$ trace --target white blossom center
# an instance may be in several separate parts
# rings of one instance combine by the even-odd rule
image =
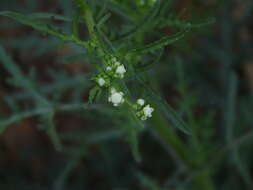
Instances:
[[[104,86],[106,82],[103,78],[99,78],[98,81],[99,86]]]
[[[137,101],[137,105],[138,103],[141,107],[142,106],[145,104],[145,100],[143,99],[138,99]]]
[[[125,67],[123,65],[119,65],[116,70],[116,73],[120,74],[124,74],[126,71]]]
[[[120,104],[124,103],[124,101],[125,101],[123,96],[124,96],[123,92],[117,92],[113,87],[111,90],[111,94],[108,99],[108,101],[112,103],[114,106],[118,106]]]
[[[152,112],[155,110],[151,107],[149,106],[151,105],[146,105],[143,109],[143,112],[146,117],[152,117]]]

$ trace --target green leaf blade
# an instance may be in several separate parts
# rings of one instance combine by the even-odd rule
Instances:
[[[175,42],[185,37],[186,33],[189,31],[189,27],[186,27],[186,29],[182,31],[177,33],[177,34],[170,36],[166,36],[162,38],[161,39],[154,42],[143,47],[137,48],[134,49],[130,51],[130,53],[141,54],[142,54],[154,51],[159,49],[164,48],[164,47],[174,43]]]
[[[116,41],[123,40],[129,38],[130,38],[136,34],[138,32],[145,31],[145,28],[147,28],[149,24],[153,24],[152,22],[156,16],[158,14],[161,7],[161,0],[156,1],[156,2],[153,7],[145,17],[138,23],[132,28],[128,31],[120,36]]]

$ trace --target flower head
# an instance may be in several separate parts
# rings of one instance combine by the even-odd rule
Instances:
[[[110,83],[110,79],[106,74],[102,73],[98,75],[92,77],[92,81],[93,79],[97,84],[98,86],[103,87],[107,87],[109,86],[111,82]]]
[[[123,78],[126,71],[125,67],[123,66],[125,65],[121,65],[117,66],[115,73],[117,74],[115,75],[117,75],[121,78]]]
[[[110,56],[109,57],[107,61],[106,67],[105,69],[108,75],[116,78],[124,78],[124,74],[126,73],[126,69],[124,65],[122,64],[121,63],[116,57]]]
[[[132,107],[136,110],[136,114],[138,118],[139,117],[142,120],[146,120],[151,117],[152,117],[152,114],[154,110],[154,108],[152,108],[149,104],[145,105],[145,100],[143,99],[139,99],[137,100],[137,104],[136,104]]]
[[[105,82],[104,78],[101,77],[97,79],[97,81],[99,85],[100,87],[101,85],[101,87],[105,85],[106,81]]]
[[[143,109],[144,116],[148,117],[152,117],[152,112],[154,111],[154,107],[153,109],[150,105],[146,105]]]
[[[115,106],[117,106],[123,103],[124,103],[124,100],[125,102],[123,95],[124,97],[124,93],[122,92],[117,92],[115,88],[111,88],[110,92],[110,96],[108,97],[108,101],[110,102]]]
[[[143,99],[138,99],[137,102],[138,105],[143,106],[145,104],[145,100]]]

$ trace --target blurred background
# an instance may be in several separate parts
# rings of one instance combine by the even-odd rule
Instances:
[[[153,54],[146,55],[141,59],[144,65],[152,61],[155,56],[160,58],[147,72],[152,84],[158,89],[168,103],[179,112],[195,133],[192,137],[172,128],[157,116],[147,122],[147,126],[138,136],[141,161],[137,162],[133,157],[126,129],[134,124],[130,121],[124,119],[124,113],[119,112],[103,101],[95,104],[88,111],[81,105],[88,100],[89,89],[94,85],[89,79],[94,67],[91,63],[96,59],[81,47],[71,44],[67,44],[51,36],[43,34],[1,15],[0,22],[0,62],[8,63],[0,65],[0,189],[77,190],[81,189],[100,190],[158,190],[162,189],[175,190],[207,190],[211,189],[226,190],[253,190],[253,130],[252,126],[253,100],[252,94],[253,88],[253,0],[168,0],[169,3],[162,1],[163,14],[144,39],[140,36],[133,40],[149,42],[179,30],[187,23],[192,23],[190,32],[181,40]],[[26,14],[33,14],[34,18],[41,18],[43,22],[56,24],[64,31],[71,32],[72,23],[60,18],[54,19],[38,13],[55,13],[71,19],[76,14],[71,0],[0,0],[0,11],[15,11]],[[129,28],[146,15],[152,7],[152,1],[144,0],[108,0],[105,10],[112,14],[104,27],[104,31],[111,39]],[[92,0],[90,3],[95,14],[104,8],[105,0]],[[43,101],[51,102],[58,110],[53,113],[41,106]],[[88,38],[84,24],[80,31],[82,40]],[[39,97],[33,98],[34,93],[32,89],[36,89]],[[185,144],[177,147],[177,138]],[[182,154],[177,155],[179,147],[183,147]],[[154,132],[153,128],[161,129],[159,133]],[[161,126],[166,126],[169,130],[163,130]],[[191,166],[186,167],[184,161]],[[46,101],[40,98],[46,96]]]

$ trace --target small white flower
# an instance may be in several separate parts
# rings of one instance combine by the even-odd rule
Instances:
[[[137,104],[135,104],[133,108],[135,109],[137,117],[144,121],[151,117],[152,117],[152,112],[154,111],[154,107],[153,109],[149,104],[145,105],[145,100],[140,98],[140,99],[137,100]]]
[[[116,88],[111,88],[111,94],[108,99],[109,102],[113,102],[111,103],[115,106],[119,106],[117,105],[124,103],[124,101],[125,101],[123,96],[124,96],[123,92],[118,92],[114,89]]]
[[[143,99],[138,99],[137,101],[137,105],[138,103],[141,107],[142,106],[145,104],[145,100]]]
[[[152,113],[154,110],[155,109],[149,106],[151,105],[146,105],[143,109],[144,116],[147,117],[152,117]]]
[[[97,81],[99,85],[100,86],[104,86],[106,82],[102,77],[100,79],[99,77]]]
[[[124,103],[124,101],[123,94],[121,93],[115,92],[117,93],[111,94],[111,95],[108,100],[110,101],[108,102],[112,102],[114,106],[118,106],[119,104]]]
[[[126,71],[125,67],[123,66],[125,65],[120,65],[116,68],[116,72],[115,70],[116,74],[117,74],[121,77],[119,78],[123,78]]]
[[[107,67],[106,68],[107,71],[111,71],[113,69],[109,66]]]

